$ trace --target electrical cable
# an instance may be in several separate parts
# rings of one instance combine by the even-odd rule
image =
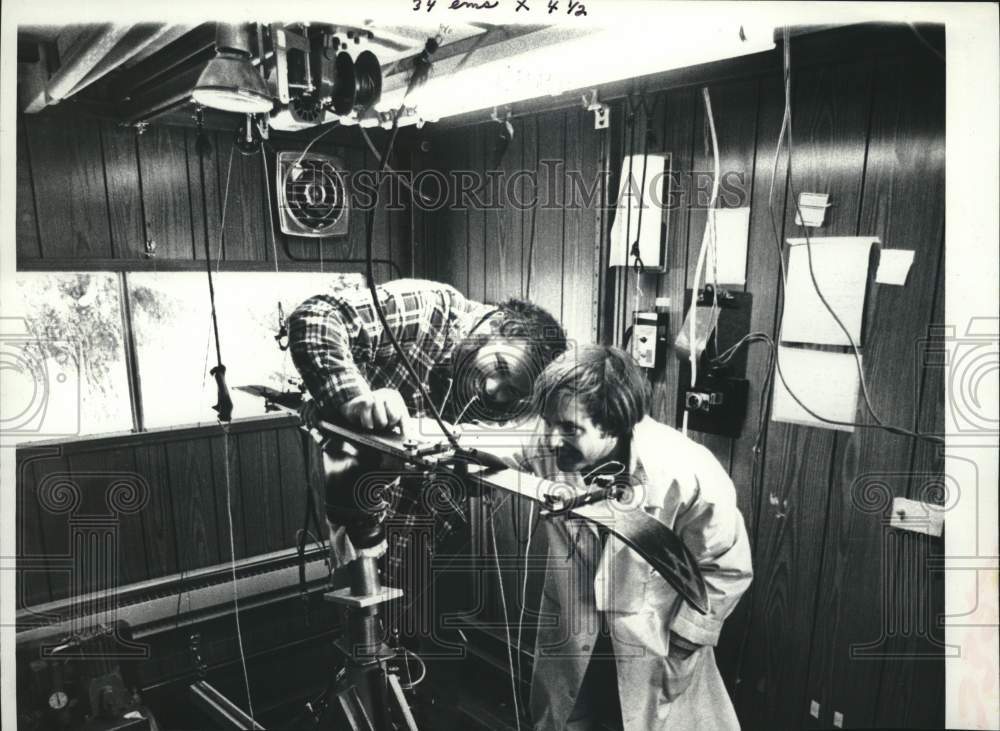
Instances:
[[[378,187],[376,187],[371,206],[366,215],[366,280],[376,314],[386,337],[387,337],[409,376],[418,389],[423,400],[428,406],[439,427],[453,448],[460,449],[457,438],[444,423],[441,416],[422,381],[418,376],[408,356],[402,348],[389,325],[379,299],[374,279],[373,252],[374,218],[379,196]],[[393,118],[392,129],[385,153],[379,161],[377,177],[381,176],[390,158],[399,129],[398,124],[403,111],[406,97],[416,85],[412,77],[399,108]],[[425,51],[431,48],[433,39],[429,39]],[[418,74],[415,68],[414,77]]]
[[[264,185],[266,192],[269,229],[272,247],[272,253],[274,260],[274,272],[279,274],[276,240],[272,207],[271,188],[269,180],[269,175],[263,139],[261,139],[260,144],[262,165],[264,170]]]
[[[520,605],[517,632],[517,679],[519,691],[523,683],[521,652],[523,625],[526,607],[528,574],[531,541],[534,535],[532,525],[535,508],[535,503],[531,500],[529,507],[527,530],[528,537],[524,550],[524,562]]]
[[[490,533],[494,559],[496,567],[499,590],[504,620],[504,625],[512,694],[514,706],[516,729],[520,731],[520,709],[518,689],[516,683],[514,662],[512,652],[509,617],[498,550],[495,527],[495,508],[492,497],[487,497]],[[520,656],[520,647],[518,651]]]
[[[288,169],[290,170],[298,168],[305,156],[317,141],[336,128],[340,125],[340,120],[336,119],[331,122],[329,127],[313,137],[300,154],[293,165]]]
[[[714,174],[705,231],[697,260],[692,288],[691,307],[689,313],[690,387],[696,386],[697,376],[697,361],[698,357],[696,335],[698,289],[704,267],[706,251],[710,240],[714,242],[715,228],[713,211],[717,203],[720,181],[720,163],[718,149],[718,141],[708,88],[703,86],[702,93],[712,141],[714,164]],[[687,434],[688,420],[688,410],[684,408],[682,424],[682,433]],[[717,302],[717,292],[713,286],[713,320]]]
[[[807,227],[802,225],[810,276],[814,289],[826,309],[849,341],[858,371],[863,403],[876,424],[864,424],[860,422],[832,420],[818,414],[806,406],[798,396],[789,387],[781,370],[777,347],[775,347],[774,362],[779,379],[794,401],[809,414],[820,421],[834,425],[881,429],[894,434],[920,439],[936,444],[944,444],[944,438],[892,425],[887,425],[874,410],[864,375],[859,349],[850,332],[823,294],[816,279],[811,254],[811,241]],[[783,137],[787,134],[787,151],[786,172],[788,189],[800,221],[803,219],[792,181],[792,161],[794,148],[792,130],[791,99],[791,74],[790,41],[786,28],[784,36],[784,82],[785,110],[774,163],[776,169]],[[769,193],[769,211],[777,249],[783,293],[787,288],[787,272],[784,261],[782,243],[778,235],[773,210],[773,185],[776,170],[772,170],[771,189]],[[781,311],[780,307],[777,326],[780,332]]]
[[[406,683],[399,683],[404,690],[411,690],[421,683],[426,678],[427,672],[426,665],[422,659],[415,653],[405,647],[401,647],[403,652],[404,662],[407,668],[407,673],[410,678],[410,682]],[[409,668],[408,656],[412,656],[419,664],[421,669],[420,674],[416,680],[413,680]]]
[[[526,281],[524,297],[530,301],[531,280],[533,271],[534,252],[538,199],[538,184],[537,179],[538,173],[537,166],[532,175],[532,182],[534,193],[529,240],[529,246],[526,277]]]
[[[941,62],[946,62],[946,56],[938,49],[931,44],[920,32],[914,23],[908,22],[907,24],[920,43],[935,55]]]
[[[385,170],[390,173],[396,176],[396,178],[411,194],[419,197],[424,204],[429,204],[429,198],[414,190],[410,182],[406,180],[404,176],[392,167],[386,164]],[[378,159],[381,155],[368,133],[366,128],[359,126],[359,130],[368,147]]]
[[[223,434],[223,449],[225,468],[225,484],[228,530],[230,550],[234,613],[237,636],[237,640],[247,697],[248,711],[252,723],[256,724],[253,707],[245,653],[241,630],[235,550],[229,462],[229,434],[228,425],[219,421]]]
[[[211,373],[222,373],[216,377],[219,386],[220,400],[215,408],[219,413],[219,423],[223,436],[223,447],[228,533],[230,548],[231,569],[234,611],[238,645],[247,696],[248,714],[254,723],[254,714],[239,615],[238,583],[235,553],[235,542],[232,516],[231,483],[229,455],[229,433],[226,415],[223,411],[222,395],[225,389],[224,376],[225,369],[221,362],[221,352],[215,308],[209,240],[206,233],[205,244],[206,267],[209,279],[210,297],[212,304],[212,317],[218,365]],[[224,230],[231,176],[234,145],[231,149],[221,215],[219,234],[219,250],[216,268],[220,266],[222,254],[222,237]],[[201,128],[199,134],[201,163],[203,163],[205,141]],[[180,594],[177,606],[178,618],[180,610]],[[208,364],[208,354],[206,351],[205,370]],[[205,375],[203,370],[203,389],[205,380]],[[204,176],[204,166],[201,170]]]

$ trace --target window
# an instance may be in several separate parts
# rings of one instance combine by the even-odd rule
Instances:
[[[77,273],[21,272],[16,277],[18,311],[0,319],[0,403],[3,433],[15,443],[134,430],[133,404],[141,411],[144,429],[215,422],[216,387],[210,372],[216,361],[207,278],[203,272]],[[224,272],[214,275],[222,357],[234,406],[233,419],[264,415],[264,401],[234,389],[238,385],[261,384],[286,391],[298,377],[289,354],[278,347],[279,310],[287,316],[300,302],[313,295],[362,286],[362,275],[285,272]],[[130,329],[134,345],[138,386],[130,391],[125,343]],[[123,308],[122,291],[127,291],[129,308]]]
[[[150,428],[193,423],[215,422],[216,385],[209,372],[217,363],[206,274],[192,273],[136,273],[128,275],[145,426]],[[279,302],[285,316],[311,295],[335,292],[362,284],[361,275],[255,272],[243,273],[223,272],[213,277],[222,357],[234,406],[233,418],[261,415],[265,413],[263,400],[236,390],[237,385],[261,384],[286,391],[297,374],[288,352],[280,350],[276,341],[279,319]]]
[[[6,436],[17,442],[129,430],[133,427],[123,337],[123,323],[118,276],[110,273],[23,273],[15,277],[17,311],[2,318],[0,388],[1,428]]]

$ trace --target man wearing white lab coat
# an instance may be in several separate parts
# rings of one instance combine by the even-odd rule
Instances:
[[[641,557],[612,535],[600,535],[592,524],[565,518],[544,518],[548,542],[548,560],[538,623],[531,702],[536,730],[623,728],[627,731],[738,729],[738,721],[716,665],[713,649],[725,620],[751,582],[750,545],[732,481],[709,450],[648,416],[648,386],[640,369],[628,355],[614,348],[588,345],[566,354],[549,366],[535,384],[535,406],[542,419],[530,447],[514,459],[521,469],[564,484],[572,491],[588,490],[584,478],[594,472],[620,474],[632,486],[623,502],[606,503],[608,511],[645,509],[675,531],[693,554],[704,576],[711,611],[703,616],[687,604]]]

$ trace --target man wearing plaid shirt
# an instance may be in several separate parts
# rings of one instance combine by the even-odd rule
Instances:
[[[436,410],[446,419],[458,423],[465,414],[500,422],[528,408],[534,379],[549,362],[566,349],[565,333],[554,318],[543,309],[515,298],[494,306],[468,300],[450,285],[428,281],[403,279],[377,287],[380,306],[392,332],[433,402],[428,405],[382,328],[368,289],[316,296],[304,301],[289,317],[289,350],[320,415],[332,420],[345,421],[363,429],[385,430],[399,425],[406,430],[408,416],[424,416]],[[343,529],[331,527],[336,561],[341,565],[359,556]],[[390,513],[414,514],[415,497],[397,492],[391,498]],[[434,539],[441,540],[454,526],[438,519]],[[381,555],[385,550],[384,541],[368,555]]]

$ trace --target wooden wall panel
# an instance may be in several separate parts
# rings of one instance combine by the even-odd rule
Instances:
[[[25,532],[37,530],[44,551],[50,562],[50,569],[47,574],[50,595],[53,601],[67,597],[70,591],[70,574],[68,563],[71,559],[70,536],[67,516],[61,509],[65,504],[59,499],[52,499],[54,484],[50,482],[69,472],[68,462],[60,448],[39,453],[34,449],[26,450],[22,459],[31,461],[30,469],[35,487],[35,499],[38,505],[37,516],[37,526],[24,525]],[[63,499],[70,497],[64,493]]]
[[[467,261],[468,279],[466,294],[473,299],[481,302],[486,301],[487,260],[486,249],[495,249],[495,241],[486,241],[485,236],[485,224],[487,211],[482,203],[484,191],[482,179],[485,174],[484,146],[485,142],[485,125],[478,125],[468,130],[465,145],[471,184],[469,194],[467,218],[468,222],[467,237],[467,245],[468,257]]]
[[[914,74],[914,66],[893,62],[877,66],[863,200],[858,233],[879,235],[885,248],[910,248],[917,252],[905,287],[877,286],[875,311],[866,326],[864,372],[875,413],[888,424],[913,425],[918,415],[919,380],[914,346],[926,333],[926,323],[931,320],[934,288],[938,278],[939,249],[944,223],[944,95],[943,67],[939,65]],[[815,644],[809,682],[811,690],[826,708],[851,708],[845,718],[852,726],[874,724],[876,699],[869,689],[878,682],[879,664],[865,657],[856,659],[857,647],[879,639],[885,627],[879,622],[881,606],[863,598],[884,595],[892,569],[883,553],[871,550],[893,540],[911,543],[886,527],[888,504],[878,509],[871,503],[907,495],[908,482],[883,477],[911,463],[913,439],[873,429],[838,436],[823,566],[823,583],[830,588],[820,594],[814,636],[823,640]],[[876,418],[859,406],[859,420],[870,425]]]
[[[434,269],[425,275],[451,284],[463,292],[468,292],[468,240],[469,218],[467,210],[450,210],[451,202],[444,208],[436,226],[437,234],[434,247]],[[459,169],[466,164],[465,137],[460,135],[457,139],[435,135],[433,144],[440,157],[440,169],[447,176],[452,170]],[[454,201],[455,192],[449,177],[449,189],[451,200]]]
[[[42,508],[39,502],[34,462],[51,450],[42,449],[18,454],[16,473],[17,477],[16,493],[16,554],[19,559],[26,559],[25,566],[30,562],[41,562],[47,554],[40,525]],[[26,606],[43,603],[50,601],[49,575],[44,566],[38,565],[32,570],[26,570],[18,575],[18,592],[16,596],[16,609],[20,610]]]
[[[112,252],[113,256],[124,258],[143,258],[145,251],[145,239],[143,221],[143,205],[136,147],[137,142],[135,130],[118,126],[106,122],[101,124],[100,132],[104,154],[104,164],[108,195],[108,204]]]
[[[301,431],[294,426],[276,430],[277,454],[279,462],[280,496],[282,504],[283,530],[281,538],[281,546],[293,545],[296,533],[303,525],[307,499],[307,490],[315,489],[313,484],[308,480],[306,458],[302,450]],[[325,527],[323,522],[325,510],[321,501],[317,499],[315,505],[321,529]],[[310,522],[311,530],[315,529]],[[321,534],[320,539],[326,537]]]
[[[38,223],[35,205],[35,197],[26,134],[22,117],[19,113],[17,118],[16,167],[16,217],[15,230],[17,259],[19,260],[41,258]]]
[[[184,129],[151,127],[139,135],[138,143],[143,205],[145,216],[145,237],[156,243],[156,260],[169,259],[194,259],[194,247],[190,185],[188,170],[187,148]]]
[[[105,184],[99,123],[88,119],[77,119],[71,124],[59,118],[41,116],[32,118],[25,127],[32,172],[42,256],[46,258],[99,258],[111,256],[107,193]]]
[[[512,219],[518,212],[506,207],[496,207],[504,201],[504,174],[517,168],[509,161],[519,159],[521,140],[517,135],[511,141],[503,157],[499,159],[499,150],[501,125],[497,123],[481,125],[483,148],[483,168],[485,177],[482,185],[484,240],[485,244],[484,255],[485,301],[498,302],[519,293],[516,281],[511,293],[509,273],[511,269],[509,258],[512,245],[511,228]],[[519,249],[519,239],[514,245]]]
[[[228,553],[228,541],[225,554],[222,550],[222,540],[225,517],[218,515],[215,493],[213,457],[210,442],[205,439],[187,439],[170,444],[167,449],[167,466],[171,479],[171,494],[173,511],[176,519],[179,570],[186,571],[220,563]]]
[[[174,507],[171,501],[172,488],[168,466],[166,444],[137,445],[134,449],[135,472],[147,481],[150,491],[147,506],[138,514],[142,522],[141,528],[145,544],[148,576],[160,576],[175,573],[179,570],[177,534],[174,513]]]
[[[775,314],[780,291],[778,256],[782,243],[785,177],[782,173],[787,156],[783,152],[775,169],[774,156],[783,108],[783,91],[780,79],[761,79],[755,85],[759,94],[756,142],[757,148],[752,175],[747,184],[748,190],[752,190],[746,290],[754,296],[749,330],[775,336]],[[758,427],[762,409],[769,410],[770,395],[764,400],[762,391],[772,351],[764,342],[749,346],[747,360],[747,377],[751,384],[746,418],[741,436],[733,441],[731,474],[737,493],[737,501],[757,556],[757,526],[759,513],[769,502],[762,500],[763,482],[754,480],[754,473],[761,474],[769,427],[767,419]],[[746,650],[751,626],[754,595],[762,582],[756,579],[724,626],[716,654],[718,664],[734,695],[736,686],[743,682],[740,664]],[[774,228],[768,205],[769,195],[773,200]],[[773,194],[770,187],[774,177]],[[758,430],[762,433],[758,444]]]
[[[245,528],[243,492],[240,488],[240,442],[237,435],[224,432],[213,434],[209,440],[211,445],[211,460],[214,488],[215,511],[218,518],[218,530],[221,558],[224,563],[232,558],[239,559],[247,556],[246,543],[247,532]]]
[[[690,222],[689,203],[692,199],[691,180],[696,89],[690,88],[665,92],[660,106],[664,117],[661,140],[662,150],[671,154],[671,169],[674,173],[671,183],[673,204],[669,214],[666,243],[667,272],[658,278],[656,295],[671,298],[669,337],[672,344],[680,330],[684,315],[683,292],[687,285],[686,267]],[[677,358],[670,351],[664,367],[652,376],[652,413],[665,423],[673,424],[676,407],[679,366]]]
[[[216,430],[207,429],[200,437],[154,434],[147,440],[131,436],[92,446],[51,447],[27,447],[18,450],[19,539],[23,546],[22,556],[47,556],[52,570],[28,574],[26,599],[31,604],[66,598],[74,592],[93,591],[228,562],[230,557],[223,436]],[[313,466],[304,464],[296,425],[275,428],[273,421],[258,425],[240,425],[229,437],[229,481],[233,512],[233,532],[237,559],[293,546],[295,531],[300,527],[305,505],[305,484],[317,489],[322,479]],[[86,557],[72,542],[73,531],[92,519],[105,520],[117,534],[118,574],[113,578],[100,574],[90,561],[87,573],[73,573],[72,560]],[[117,481],[140,484],[147,501],[133,512],[111,511],[108,495]],[[52,490],[59,482],[67,485],[61,500],[77,494],[81,500],[74,511],[61,510],[58,490]],[[39,497],[38,487],[44,484],[47,497]]]
[[[219,138],[210,132],[203,132],[204,145],[199,149],[197,130],[185,130],[184,136],[186,153],[187,173],[190,189],[193,247],[193,259],[204,260],[206,236],[209,244],[209,251],[213,260],[217,259],[221,244],[221,195],[219,187],[219,165],[228,165],[228,157],[231,146],[221,144]]]
[[[929,728],[943,728],[945,724],[944,679],[945,668],[942,656],[951,657],[953,653],[943,645],[943,628],[945,583],[943,538],[934,539],[912,533],[901,533],[900,540],[907,541],[895,567],[891,565],[893,593],[884,604],[895,608],[909,623],[899,622],[889,637],[888,648],[894,655],[883,659],[874,725]],[[918,344],[915,365],[921,365],[920,413],[916,428],[928,434],[944,434],[944,376],[942,355],[946,346],[943,340],[945,267],[942,247],[934,296],[934,314],[924,343]],[[927,441],[917,441],[915,446],[907,497],[939,504],[951,499],[953,486],[943,481],[945,466],[943,448]],[[945,490],[937,490],[937,480],[941,480]]]
[[[245,542],[248,556],[276,550],[294,544],[293,537],[284,535],[284,519],[282,507],[281,484],[278,467],[277,440],[273,430],[239,434],[240,467],[239,471],[240,499],[243,509]]]
[[[763,489],[756,562],[758,568],[753,599],[757,628],[747,650],[740,709],[748,722],[770,727],[801,726],[809,706],[805,681],[812,660],[813,614],[821,560],[821,543],[815,539],[823,534],[828,507],[831,461],[834,455],[834,434],[829,430],[770,423],[764,471]],[[870,102],[870,67],[864,63],[803,70],[798,76],[793,93],[796,144],[791,171],[796,191],[831,191],[838,203],[828,210],[823,236],[855,235],[861,200],[861,185]],[[784,220],[792,221],[794,214],[789,205]],[[838,166],[828,164],[835,150]]]
[[[137,472],[133,450],[127,446],[106,451],[71,454],[68,459],[68,466],[74,483],[81,492],[81,502],[77,512],[69,518],[71,524],[75,517],[85,516],[109,519],[114,526],[117,544],[112,547],[117,553],[117,576],[106,576],[102,546],[73,544],[70,549],[76,553],[77,565],[87,568],[71,585],[85,592],[117,587],[149,578],[150,574],[146,558],[146,538],[143,532],[142,514],[150,508],[153,489],[145,475]],[[146,505],[133,512],[115,511],[111,504],[111,495],[119,478],[140,485],[140,491],[146,492]]]
[[[753,345],[748,359],[751,399],[743,435],[735,441],[702,437],[729,467],[754,545],[755,580],[750,593],[729,619],[717,655],[745,728],[829,726],[835,709],[845,714],[845,725],[940,726],[942,667],[937,657],[924,661],[850,659],[850,648],[870,641],[884,619],[882,597],[916,597],[920,612],[941,611],[941,575],[913,588],[916,568],[939,555],[940,543],[904,534],[884,562],[882,515],[858,509],[851,488],[869,472],[892,471],[938,474],[942,460],[932,446],[870,430],[844,434],[766,421],[762,480],[750,491],[757,418],[769,403],[758,394],[768,359],[765,345]],[[864,366],[876,408],[888,422],[937,427],[945,404],[938,374],[916,371],[914,347],[942,307],[943,257],[943,77],[926,53],[915,72],[909,50],[882,45],[858,55],[841,50],[794,70],[794,190],[830,192],[833,206],[819,235],[877,234],[888,248],[913,248],[918,253],[906,288],[878,287],[870,301]],[[523,293],[553,311],[577,337],[596,331],[602,341],[620,343],[634,302],[634,276],[606,268],[607,234],[614,216],[599,209],[517,210],[509,204],[503,214],[506,267],[499,252],[498,216],[492,211],[415,212],[417,275],[450,282],[471,296],[491,298]],[[21,156],[31,164],[28,179],[40,217],[54,210],[73,225],[39,218],[37,256],[123,256],[135,213],[118,221],[108,212],[109,201],[129,198],[128,153],[112,165],[107,151],[126,140],[118,131],[36,119],[24,137]],[[747,288],[755,297],[751,328],[774,334],[779,310],[778,259],[766,201],[784,98],[777,74],[740,77],[710,86],[724,167],[746,172],[752,208]],[[305,498],[293,473],[307,469],[317,485],[315,454],[303,465],[294,428],[231,437],[229,466],[237,556],[289,541],[301,522]],[[215,431],[209,438],[168,443],[163,454],[131,448],[109,458],[155,473],[167,472],[179,565],[185,569],[229,559],[222,439]],[[689,85],[658,93],[653,125],[659,148],[671,152],[680,187],[678,207],[670,211],[667,272],[642,276],[643,305],[655,295],[671,297],[671,337],[677,336],[705,215],[693,209],[692,171],[711,168],[705,151],[700,87]],[[594,132],[591,114],[575,108],[520,117],[502,169],[536,174],[539,197],[566,203],[566,169],[610,167],[612,204],[624,152],[626,103],[612,102],[612,128]],[[166,155],[140,139],[137,159],[146,207],[151,199],[162,210],[170,196],[187,199],[189,244],[177,257],[196,258],[203,214],[217,221],[229,145],[218,143],[207,192],[197,189],[190,129]],[[259,156],[241,170],[229,239],[242,232],[225,260],[271,261]],[[421,164],[445,171],[488,166],[494,122],[422,132],[432,143]],[[315,259],[362,254],[364,217],[354,210],[349,238],[325,244],[289,240],[288,250]],[[501,555],[523,557],[524,505],[507,502],[495,515]],[[663,372],[653,375],[654,416],[672,424],[677,388],[677,360],[671,355]],[[410,228],[390,215],[377,218],[376,251],[403,258]],[[166,548],[156,548],[161,515],[144,521],[136,544],[149,574],[165,569]],[[39,539],[47,552],[68,552],[66,520],[39,509]],[[781,155],[773,193],[779,237],[796,235]],[[161,177],[177,175],[184,189],[146,188],[148,167],[157,154],[167,159]],[[504,572],[509,610],[520,604],[518,571]],[[70,466],[56,455],[33,466],[32,478]],[[373,163],[361,146],[344,150],[353,170]],[[66,178],[88,193],[83,200],[58,200]],[[925,637],[891,636],[892,648],[926,647]],[[892,486],[893,494],[921,495],[917,478]],[[50,595],[66,596],[66,576],[49,575]],[[526,199],[536,189],[531,177],[521,177],[516,186]],[[499,618],[499,596],[490,594],[485,617]],[[555,177],[539,163],[544,158],[566,164]],[[29,225],[18,247],[28,257],[33,246]],[[604,310],[596,320],[586,306],[596,294]],[[590,269],[595,245],[601,245],[598,276]],[[537,604],[537,583],[529,583],[528,609]],[[808,715],[810,699],[820,703],[820,719]],[[475,546],[486,551],[481,519]],[[545,555],[538,533],[531,553]]]
[[[521,249],[522,257],[520,261],[521,296],[526,299],[530,299],[530,288],[533,284],[529,272],[534,272],[538,245],[538,225],[537,208],[533,203],[541,197],[538,178],[539,142],[537,120],[532,117],[522,119],[521,129],[523,137],[521,169],[528,173],[520,179],[518,184],[520,200],[528,207],[521,214]]]
[[[561,320],[562,287],[552,283],[563,281],[563,234],[564,212],[560,204],[564,187],[563,180],[563,163],[565,151],[565,111],[543,113],[536,117],[539,156],[538,161],[538,189],[540,200],[537,211],[534,265],[531,280],[531,290],[526,292],[527,297],[536,304],[546,309],[555,317]]]
[[[202,162],[196,145],[197,131],[189,127],[152,126],[142,131],[56,113],[31,117],[30,125],[18,127],[18,255],[22,267],[43,268],[42,259],[50,259],[52,268],[72,268],[72,262],[142,261],[162,262],[166,270],[174,263],[203,259],[206,231],[213,259],[220,257],[220,234],[222,242],[221,267],[273,269],[276,249],[279,271],[293,262],[298,270],[360,271],[361,263],[339,264],[338,260],[363,258],[365,218],[362,208],[352,209],[348,235],[315,240],[281,234],[274,185],[276,149],[301,149],[315,133],[299,142],[282,136],[265,145],[267,173],[260,152],[246,156],[235,150],[231,133],[206,132],[209,145],[204,162],[205,183],[201,179]],[[400,210],[387,211],[380,207],[375,240],[376,257],[394,261],[403,275],[409,274],[409,193],[395,196]],[[319,142],[313,149],[340,158],[350,172],[363,170],[375,164],[359,135],[353,144]],[[396,141],[396,168],[409,157],[410,131],[402,131]],[[397,276],[391,266],[376,265],[376,276],[382,281]],[[220,227],[231,158],[225,232]],[[147,256],[146,239],[157,242],[155,256]],[[272,242],[268,209],[270,193],[275,236]],[[384,145],[388,138],[375,132],[375,144]],[[389,204],[388,182],[382,190],[384,204]]]
[[[232,169],[229,178],[229,187],[223,239],[224,257],[227,261],[267,261],[269,257],[270,243],[267,233],[266,212],[266,191],[264,187],[263,172],[260,154],[245,155],[237,150],[232,156]],[[228,165],[228,146],[233,144],[230,140],[229,145],[222,143],[219,148],[226,151],[226,169],[220,171],[224,191]]]
[[[746,727],[795,727],[808,722],[808,700],[821,700],[821,724],[831,724],[830,692],[841,686],[858,724],[933,717],[928,709],[906,714],[880,699],[878,686],[897,687],[901,682],[891,662],[873,662],[853,679],[845,642],[854,624],[847,599],[866,602],[864,618],[876,622],[878,575],[853,576],[871,570],[861,556],[876,550],[875,535],[846,519],[847,486],[859,472],[891,463],[905,473],[913,447],[894,449],[885,434],[867,433],[844,437],[830,431],[766,422],[759,452],[755,454],[759,415],[770,406],[760,392],[769,359],[768,347],[759,343],[749,348],[748,371],[752,391],[743,435],[735,441],[693,433],[695,440],[707,444],[730,470],[755,550],[755,584],[728,622],[716,654]],[[943,134],[943,121],[927,111],[913,118],[924,97],[901,79],[931,77],[940,95],[944,83],[933,74],[905,72],[909,59],[870,54],[798,65],[793,99],[796,191],[830,192],[833,205],[818,236],[872,234],[905,241],[894,248],[916,248],[910,241],[918,232],[930,242],[931,260],[939,250],[943,211],[936,203],[943,172],[912,160],[919,153],[937,160],[934,136]],[[755,296],[750,330],[774,334],[781,305],[777,248],[767,205],[783,108],[783,91],[780,76],[753,76],[711,85],[723,171],[743,173],[747,201],[723,200],[722,206],[751,205],[747,290]],[[667,272],[643,277],[641,305],[651,304],[652,294],[671,297],[671,339],[683,320],[683,295],[692,275],[706,215],[695,206],[693,172],[711,170],[699,87],[690,86],[661,93],[654,121],[660,148],[672,152],[680,205],[670,212]],[[905,336],[881,338],[879,322],[906,318],[909,327],[925,328],[930,307],[908,308],[907,297],[933,290],[937,264],[925,271],[915,271],[906,289],[869,298],[870,335],[883,341],[868,354],[886,376],[913,357]],[[573,244],[580,220],[564,208],[561,275],[542,275],[553,267],[540,262],[541,241],[555,230],[550,219],[537,229],[534,278],[531,295],[559,291],[563,323],[578,329],[579,310],[567,307],[586,285]],[[537,160],[553,157],[571,165],[577,160],[577,138],[591,142],[587,123],[571,134],[565,112],[561,125],[551,123],[556,111],[518,118],[524,129],[522,155],[525,170],[541,170]],[[620,342],[635,300],[634,275],[604,270],[609,286],[599,293],[605,310],[598,327],[603,342]],[[606,133],[613,205],[623,153],[628,149],[627,102],[612,102],[611,128]],[[665,370],[653,376],[654,416],[672,424],[678,383],[676,361],[670,357]],[[778,240],[795,235],[793,206],[786,195],[785,152],[778,157],[773,196]],[[910,423],[917,400],[900,390],[879,384],[886,407],[908,397],[910,408],[893,414],[893,423]],[[927,664],[927,670],[913,669],[928,692],[940,685],[940,665]],[[528,258],[530,212],[522,215],[522,257]],[[901,546],[900,567],[924,554],[910,546]],[[439,162],[445,171],[465,164],[453,150]],[[464,235],[456,248],[475,256],[476,240]],[[919,589],[922,601],[934,603],[936,588]],[[453,142],[471,133],[471,126],[451,130]],[[593,209],[582,218],[601,226],[601,212]],[[908,219],[913,204],[923,209],[919,223]],[[487,235],[485,257],[498,258]],[[902,568],[893,578],[897,585],[908,580]],[[762,478],[754,485],[754,464],[761,466]],[[455,216],[442,211],[437,217],[446,222]],[[600,144],[592,144],[589,155],[597,157]],[[602,221],[607,230],[613,221],[613,213]],[[878,89],[891,84],[883,100]]]

